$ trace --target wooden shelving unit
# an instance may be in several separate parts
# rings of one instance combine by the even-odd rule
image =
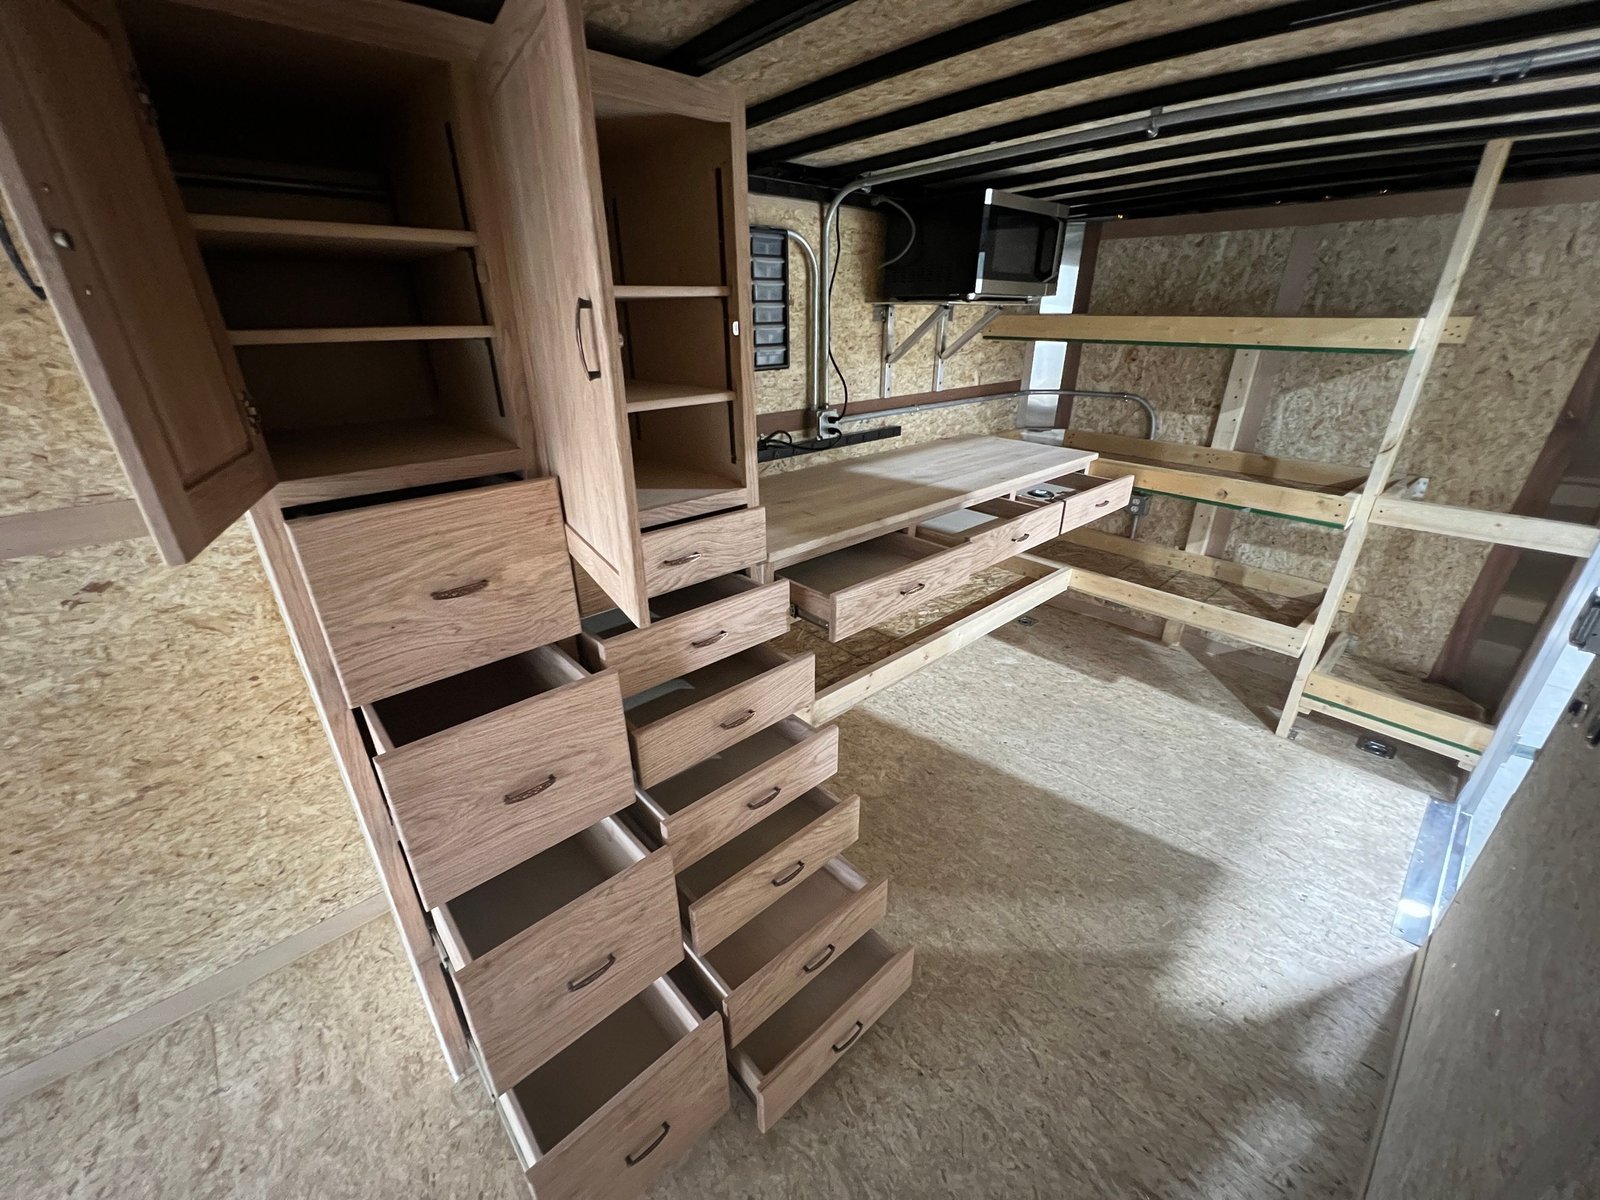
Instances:
[[[724,298],[730,296],[730,288],[720,285],[644,285],[617,283],[612,290],[617,301],[644,301],[688,299]]]
[[[431,417],[390,422],[287,431],[268,435],[268,444],[281,481],[275,491],[280,504],[295,505],[515,471],[522,467],[523,453],[513,439]]]
[[[694,385],[654,382],[629,379],[624,382],[627,412],[634,413],[701,405],[733,403],[737,398],[733,390],[716,390]]]
[[[414,259],[478,247],[478,237],[473,231],[244,215],[191,213],[191,222],[202,247],[284,253],[326,253]]]
[[[329,328],[249,329],[228,330],[229,341],[236,346],[278,346],[350,343],[409,342],[484,339],[493,338],[494,328],[487,325],[420,325]]]
[[[1132,570],[1075,566],[1072,592],[1161,619],[1163,639],[1174,644],[1189,625],[1295,658],[1298,664],[1276,731],[1286,737],[1301,713],[1315,712],[1447,755],[1468,768],[1476,764],[1494,730],[1471,702],[1447,688],[1405,676],[1349,655],[1342,639],[1329,648],[1335,621],[1359,601],[1349,584],[1371,528],[1382,525],[1583,557],[1594,553],[1600,531],[1558,522],[1428,503],[1415,498],[1411,481],[1395,473],[1398,453],[1439,346],[1464,342],[1473,320],[1451,315],[1462,277],[1480,233],[1508,153],[1510,142],[1494,141],[1485,150],[1426,316],[1421,318],[1173,317],[1078,314],[1013,314],[995,319],[984,335],[989,338],[1225,348],[1236,351],[1227,392],[1210,446],[1183,445],[1076,430],[1064,430],[1065,445],[1101,454],[1088,471],[1098,476],[1132,475],[1135,488],[1197,503],[1186,548],[1171,549],[1087,529],[1070,536],[1064,558],[1130,559],[1135,563],[1222,584],[1230,591],[1150,586]],[[1234,447],[1264,350],[1408,355],[1405,375],[1372,463],[1358,467],[1243,452]],[[1321,583],[1244,566],[1210,554],[1216,511],[1231,509],[1318,525],[1341,532],[1344,538],[1328,582]]]

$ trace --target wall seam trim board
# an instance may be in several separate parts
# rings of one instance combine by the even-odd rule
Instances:
[[[376,893],[144,1008],[138,1010],[0,1077],[0,1107],[10,1104],[75,1073],[138,1040],[186,1018],[247,987],[389,912],[389,905],[382,893]]]

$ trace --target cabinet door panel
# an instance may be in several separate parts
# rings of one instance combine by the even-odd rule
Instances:
[[[112,5],[101,0],[8,0],[0,27],[0,180],[78,362],[165,560],[175,564],[193,557],[270,489],[275,480],[265,446],[246,414],[243,385],[178,195]]]
[[[501,216],[526,379],[542,467],[561,481],[570,554],[636,625],[648,623],[636,499],[600,205],[599,168],[576,3],[569,0],[548,0],[541,17],[533,0],[510,0],[493,30],[479,69],[501,187]]]

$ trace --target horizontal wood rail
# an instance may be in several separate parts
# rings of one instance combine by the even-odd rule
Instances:
[[[1191,444],[1154,441],[1122,435],[1074,429],[1063,431],[1063,444],[1119,458],[1146,461],[1155,464],[1192,467],[1256,478],[1262,481],[1320,489],[1335,488],[1342,492],[1358,487],[1366,480],[1367,468],[1325,463],[1313,460],[1280,457]]]
[[[228,330],[230,344],[240,347],[282,345],[487,339],[494,337],[494,327],[487,325],[422,325],[414,326],[335,327],[279,329]]]
[[[203,246],[233,249],[322,251],[326,253],[405,258],[416,258],[476,247],[480,242],[473,231],[362,223],[281,218],[226,214],[191,214],[190,222]]]
[[[1154,588],[1074,567],[1070,592],[1232,637],[1256,647],[1293,657],[1300,655],[1306,641],[1308,628],[1292,626],[1183,597]]]
[[[1376,504],[1371,518],[1375,524],[1582,558],[1588,558],[1600,544],[1600,528],[1567,522],[1404,499],[1381,498]]]
[[[1002,315],[989,326],[983,337],[993,340],[1038,340],[1125,344],[1363,353],[1409,353],[1417,347],[1422,325],[1421,318],[1331,317],[1298,317],[1127,316],[1088,314],[1022,314]],[[1464,343],[1471,326],[1471,317],[1452,317],[1444,323],[1443,344]]]
[[[1301,703],[1304,710],[1318,712],[1430,750],[1443,752],[1471,766],[1486,748],[1494,731],[1491,725],[1394,695],[1374,687],[1320,671],[1311,671]]]
[[[1087,472],[1102,479],[1132,474],[1137,489],[1232,509],[1342,529],[1350,523],[1354,504],[1350,497],[1188,468],[1157,465],[1103,456],[1088,465]]]

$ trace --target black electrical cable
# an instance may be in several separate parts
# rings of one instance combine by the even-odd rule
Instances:
[[[835,213],[835,240],[833,258],[827,289],[827,304],[831,314],[833,291],[839,268],[839,262],[842,249],[842,235],[840,215]],[[829,343],[826,349],[829,362],[839,378],[843,392],[843,400],[837,418],[842,419],[848,411],[850,401],[849,397],[848,382],[837,362],[832,350],[830,329]],[[842,437],[842,432],[834,436]]]
[[[917,232],[916,222],[909,211],[900,203],[886,196],[875,196],[874,203],[891,205],[907,218],[910,229],[908,240],[900,252],[891,258],[886,259],[881,265],[879,269],[885,269],[904,258],[910,251],[915,243]]]
[[[46,292],[31,276],[13,241],[9,230],[2,216],[0,216],[0,240],[7,258],[23,282],[37,299],[42,301],[46,299]]]

